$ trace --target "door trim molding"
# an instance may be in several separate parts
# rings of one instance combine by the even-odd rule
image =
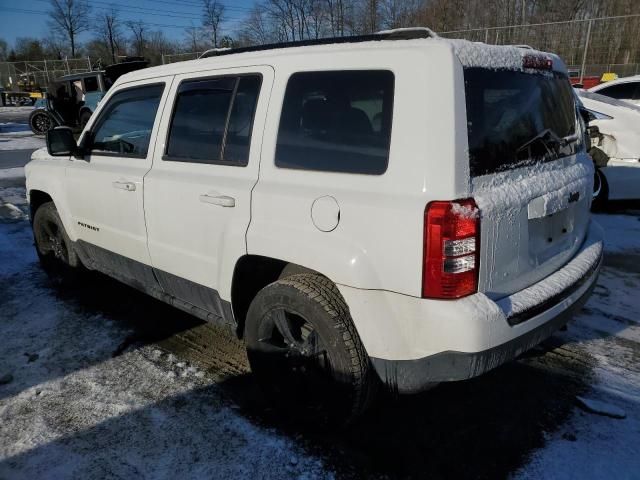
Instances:
[[[186,312],[204,321],[228,328],[237,336],[237,324],[233,315],[231,303],[225,300],[221,299],[217,291],[163,271],[82,240],[78,240],[73,246],[85,267],[91,270],[96,270],[168,304]]]

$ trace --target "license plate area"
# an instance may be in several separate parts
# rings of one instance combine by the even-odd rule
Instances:
[[[539,265],[558,254],[571,248],[575,240],[575,204],[571,204],[566,208],[544,217],[531,219],[528,220],[529,240],[529,250],[530,256],[534,264]]]

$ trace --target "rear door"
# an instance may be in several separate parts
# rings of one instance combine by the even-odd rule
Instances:
[[[539,281],[564,265],[581,246],[588,226],[593,176],[592,160],[586,155],[570,84],[565,74],[546,70],[537,72],[474,68],[465,68],[465,79],[470,170],[473,195],[481,211],[481,251],[479,289],[494,297],[509,295]]]
[[[273,77],[273,69],[267,66],[206,71],[176,76],[170,95],[172,102],[167,107],[161,123],[160,134],[152,169],[145,178],[145,209],[149,251],[156,274],[165,291],[184,301],[212,312],[220,313],[220,297],[230,300],[230,282],[237,259],[246,253],[246,232],[249,224],[251,192],[258,178],[261,141]]]

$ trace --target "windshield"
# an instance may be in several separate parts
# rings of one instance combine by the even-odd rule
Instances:
[[[492,70],[481,68],[467,68],[464,73],[465,81],[470,166],[471,176],[480,176],[526,165],[548,161],[576,153],[578,138],[576,134],[576,114],[574,96],[567,76],[556,72],[532,73],[504,70]]]

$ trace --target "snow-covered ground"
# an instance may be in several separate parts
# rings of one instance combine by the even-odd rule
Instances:
[[[11,168],[8,168],[0,169],[0,179],[13,178],[20,178],[24,177],[24,167],[15,167]]]
[[[325,438],[309,433],[285,433],[266,422],[249,419],[220,385],[227,381],[207,366],[217,354],[211,351],[211,343],[199,337],[198,327],[188,323],[179,334],[202,352],[202,363],[173,347],[173,337],[154,328],[180,314],[165,305],[156,308],[137,294],[119,296],[100,282],[69,288],[52,285],[37,264],[27,217],[23,188],[0,178],[0,479],[131,478],[330,478],[344,475],[343,466],[334,464],[336,450],[352,465],[351,476],[398,477],[440,476],[462,471],[468,477],[498,478],[506,473],[516,479],[551,478],[639,478],[640,463],[640,211],[595,216],[607,234],[605,265],[593,296],[567,331],[553,337],[555,348],[544,350],[473,381],[448,385],[411,400],[375,408],[364,427]],[[120,319],[122,310],[147,327],[150,338],[140,337],[132,323]],[[556,415],[565,390],[569,391],[568,416]],[[541,429],[544,442],[526,441],[536,427]],[[575,396],[569,381],[587,382]],[[481,450],[482,454],[459,450],[467,448]],[[98,308],[86,298],[99,299]],[[232,368],[241,377],[243,368]]]
[[[215,383],[207,373],[153,346],[123,347],[123,342],[131,332],[127,328],[100,315],[87,315],[80,306],[61,300],[38,266],[25,213],[24,188],[0,188],[0,389],[0,479],[122,478],[332,478],[333,474],[320,460],[308,454],[291,440],[270,430],[256,426],[239,414],[230,402],[223,399]]]
[[[4,107],[0,107],[0,114],[23,114],[26,112],[28,112],[32,111],[34,107],[32,106],[6,106]],[[28,117],[28,113],[27,114]]]
[[[35,136],[30,129],[28,122],[29,115],[33,111],[33,107],[29,106],[22,106],[20,107],[0,107],[0,150],[12,150],[37,149],[45,146],[45,141],[43,136]]]
[[[566,345],[572,345],[587,358],[593,359],[594,379],[587,399],[589,403],[586,409],[579,398],[571,419],[556,431],[548,434],[546,446],[533,454],[529,462],[513,476],[520,479],[595,478],[636,479],[640,476],[640,215],[596,215],[596,219],[605,227],[608,257],[615,259],[615,269],[605,265],[593,297],[574,322],[574,326],[561,336]],[[624,255],[625,263],[617,261],[619,254]]]
[[[27,124],[23,123],[9,122],[0,123],[0,150],[10,150],[33,149],[37,149],[45,146],[45,142],[44,137],[34,135]],[[18,107],[21,108],[29,108],[27,107]],[[0,113],[4,113],[2,110]]]

